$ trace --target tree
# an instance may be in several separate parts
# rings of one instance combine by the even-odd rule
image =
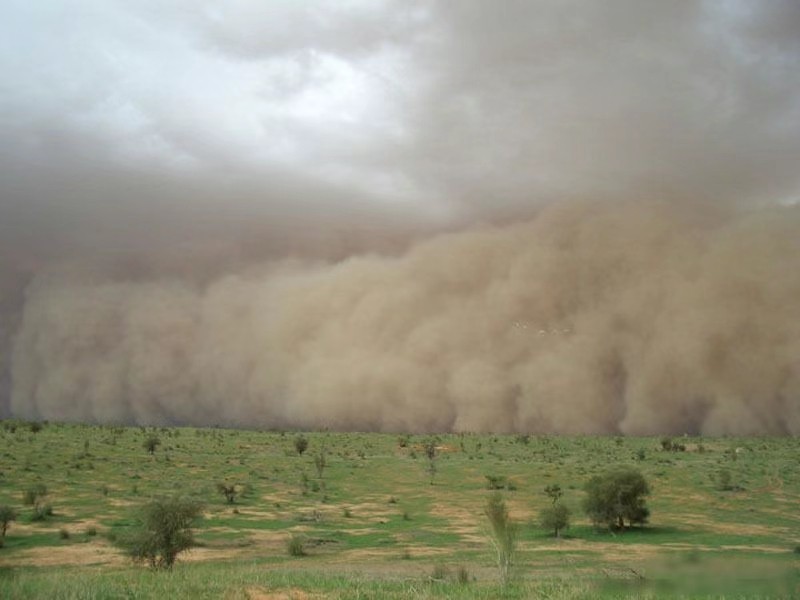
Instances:
[[[554,537],[559,537],[560,531],[569,527],[570,512],[568,508],[562,504],[554,504],[546,508],[540,513],[540,526],[547,531],[553,531]]]
[[[202,513],[202,505],[191,499],[175,496],[151,501],[142,508],[138,528],[129,536],[121,540],[121,544],[134,560],[145,561],[154,569],[171,569],[178,554],[194,546],[192,526]]]
[[[646,523],[650,512],[645,503],[645,496],[649,495],[650,489],[648,483],[640,472],[631,468],[619,468],[608,472],[601,476],[595,476],[590,479],[585,486],[587,496],[584,502],[584,508],[587,514],[596,525],[604,524],[611,528],[624,529],[626,519],[630,525]]]
[[[151,435],[143,442],[143,447],[147,450],[149,454],[153,455],[156,449],[161,443],[160,438],[155,435]]]
[[[4,540],[9,524],[17,518],[17,513],[13,508],[7,505],[0,505],[0,548],[4,547]]]
[[[295,437],[294,442],[294,447],[298,455],[302,455],[307,449],[309,444],[308,439],[301,434]]]
[[[502,584],[506,586],[510,577],[510,571],[515,551],[516,533],[516,526],[511,520],[503,498],[500,492],[494,492],[488,499],[484,511],[489,521],[490,529],[490,538],[495,549],[498,567]]]

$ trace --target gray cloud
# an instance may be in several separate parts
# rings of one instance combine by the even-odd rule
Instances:
[[[119,365],[136,370],[143,333],[146,312],[168,330],[174,311],[223,311],[174,327],[177,347],[198,336],[233,336],[221,322],[232,304],[258,313],[261,300],[276,314],[290,314],[282,293],[332,286],[354,305],[309,307],[315,316],[359,321],[363,304],[384,284],[403,290],[416,256],[426,255],[442,279],[403,301],[387,299],[373,308],[380,323],[432,322],[452,265],[459,265],[449,246],[472,256],[474,239],[489,234],[500,248],[523,229],[544,238],[557,214],[556,231],[589,228],[585,219],[624,221],[622,208],[671,240],[664,250],[678,262],[688,246],[705,267],[696,273],[659,263],[651,243],[634,235],[626,247],[682,291],[667,314],[706,315],[708,297],[736,287],[737,272],[726,262],[713,269],[713,258],[748,240],[763,263],[752,280],[771,290],[771,276],[792,282],[794,265],[755,233],[758,226],[782,239],[795,222],[800,146],[799,10],[796,3],[676,2],[644,6],[641,2],[385,2],[305,3],[86,2],[8,3],[0,27],[0,411],[33,416],[246,422],[261,405],[263,420],[306,425],[308,410],[342,426],[515,428],[512,417],[532,428],[641,431],[688,428],[738,432],[741,407],[756,402],[796,405],[794,387],[766,374],[711,390],[678,359],[680,341],[702,353],[724,336],[701,326],[701,339],[679,338],[643,319],[627,323],[656,350],[647,364],[623,357],[627,342],[572,342],[524,355],[540,383],[522,377],[523,366],[459,350],[436,372],[444,390],[412,371],[414,349],[388,334],[398,354],[374,346],[382,328],[368,318],[352,352],[364,352],[364,370],[346,364],[347,380],[328,377],[321,365],[337,338],[320,325],[319,339],[264,332],[265,360],[244,333],[219,380],[233,386],[233,375],[266,364],[235,406],[236,416],[225,415],[203,377],[181,382],[174,411]],[[563,290],[542,289],[557,264],[546,240],[534,243],[530,285],[515,303],[557,302],[572,306],[567,321],[587,318],[581,295],[608,285],[570,261],[591,260],[592,251],[558,248],[570,259]],[[504,256],[460,299],[473,320],[510,269],[523,269],[512,254],[486,249]],[[686,416],[657,419],[638,400],[660,379],[681,390]],[[404,380],[420,386],[406,422],[387,417],[377,397],[408,398]],[[266,381],[299,339],[307,360],[278,384]],[[585,389],[578,404],[562,404],[565,416],[556,418],[537,399]],[[790,410],[774,408],[756,430],[795,431]],[[52,336],[84,338],[87,363],[76,369],[74,352]],[[330,414],[316,405],[345,391],[364,395]],[[640,285],[620,275],[618,292],[636,313]],[[562,351],[576,386],[552,391]],[[112,344],[116,362],[90,377],[98,349]],[[787,297],[776,292],[758,306],[782,316]],[[577,411],[595,415],[596,425],[565,426],[562,420]],[[753,354],[792,368],[754,342]],[[496,401],[509,405],[498,422],[489,418]],[[107,329],[127,332],[127,340],[103,341]],[[425,241],[439,231],[467,229],[465,234]],[[440,332],[431,347],[447,355],[448,343]],[[98,305],[97,318],[79,315],[84,303]],[[598,270],[613,281],[616,256]],[[509,342],[500,320],[488,334]],[[97,407],[89,409],[79,397],[90,388]],[[57,326],[45,317],[61,311],[68,322]],[[471,231],[479,223],[499,227],[490,234]],[[373,290],[355,265],[369,265]],[[202,352],[180,366],[194,373]],[[602,257],[607,240],[597,230],[597,254]],[[349,421],[349,409],[370,421]],[[613,317],[592,313],[593,324]]]

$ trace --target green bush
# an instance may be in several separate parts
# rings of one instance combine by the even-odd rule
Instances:
[[[637,470],[630,468],[618,468],[599,476],[594,476],[586,483],[585,490],[587,495],[584,504],[585,511],[595,525],[605,525],[613,529],[624,529],[626,519],[630,525],[646,523],[650,512],[645,503],[645,498],[650,492],[649,486],[642,474]]]
[[[570,513],[569,509],[562,504],[554,504],[541,511],[540,516],[540,525],[545,531],[552,532],[555,537],[559,537],[559,532],[569,527]]]
[[[195,500],[176,496],[154,500],[145,505],[141,510],[137,526],[132,534],[119,539],[119,543],[134,560],[146,562],[154,569],[169,569],[173,566],[178,554],[194,546],[193,525],[202,514],[202,505]]]
[[[295,437],[294,442],[294,448],[298,455],[302,455],[307,449],[309,444],[308,439],[301,434]]]

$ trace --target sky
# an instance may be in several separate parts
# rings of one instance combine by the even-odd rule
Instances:
[[[234,0],[230,2],[88,0],[35,2],[4,0],[0,6],[0,355],[0,410],[11,412],[15,364],[28,362],[29,350],[13,350],[24,333],[25,310],[46,285],[70,286],[76,281],[141,283],[170,280],[201,287],[233,273],[289,260],[333,266],[357,256],[402,256],[438,234],[527,222],[553,207],[595,205],[635,208],[657,202],[699,221],[783,208],[793,215],[800,199],[800,5],[793,0],[691,2],[466,1],[363,0],[324,2]],[[34,403],[30,390],[16,400],[17,407]]]

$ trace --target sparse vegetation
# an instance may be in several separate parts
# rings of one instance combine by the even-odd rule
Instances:
[[[792,597],[794,586],[800,580],[782,577],[782,569],[797,562],[794,499],[800,492],[800,479],[794,467],[798,445],[794,438],[681,438],[692,452],[662,452],[659,438],[629,438],[531,436],[527,444],[513,435],[449,434],[410,436],[406,449],[398,448],[398,435],[304,432],[310,446],[300,460],[293,446],[294,433],[170,428],[120,428],[51,424],[34,436],[23,423],[13,434],[4,422],[0,428],[0,503],[18,509],[20,524],[11,523],[1,557],[13,576],[2,580],[0,597],[128,597],[135,586],[137,598],[186,597],[246,597],[259,591],[325,597],[527,598],[698,597],[700,591],[682,592],[683,575],[657,571],[652,563],[667,564],[679,574],[683,559],[673,548],[687,548],[686,565],[705,572],[715,560],[735,565],[750,578],[713,591],[715,597]],[[178,491],[205,504],[204,517],[191,527],[199,549],[186,562],[180,553],[169,577],[118,561],[118,544],[141,528],[134,509],[146,501]],[[583,512],[572,512],[567,530],[541,530],[543,513],[554,506],[574,507],[583,500],[583,484],[613,464],[634,465],[654,490],[652,526],[620,535],[603,521],[597,529]],[[502,592],[495,588],[499,570],[487,570],[488,536],[484,548],[474,546],[474,527],[491,532],[488,518],[481,514],[489,494],[487,473],[518,484],[518,492],[502,494],[507,511],[534,526],[518,527],[512,573]],[[43,502],[53,501],[57,513],[44,521],[33,521],[32,505],[21,506],[27,489],[46,484]],[[424,443],[436,439],[438,471],[434,486],[420,485],[427,459]],[[142,460],[142,441],[153,433],[163,441],[154,460]],[[308,559],[289,559],[288,542],[293,533],[301,537]],[[730,470],[732,486],[742,485],[742,494],[720,490],[717,477],[722,469]],[[314,456],[321,447],[327,448],[324,481],[314,470]],[[216,487],[216,482],[241,486],[233,504]],[[450,572],[443,580],[429,580],[434,563],[445,565]],[[361,577],[349,565],[357,559],[369,574]],[[636,462],[637,449],[646,449],[648,461]],[[53,566],[36,567],[42,555]],[[670,593],[653,588],[662,580]],[[94,566],[65,566],[82,560]]]

